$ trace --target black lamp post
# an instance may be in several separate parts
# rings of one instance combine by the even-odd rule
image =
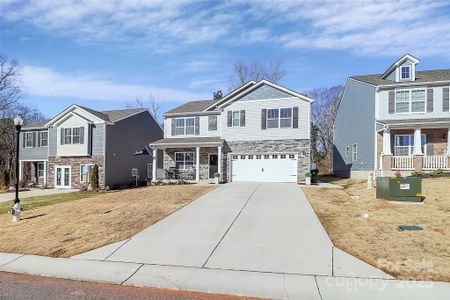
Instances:
[[[14,205],[12,209],[13,218],[16,218],[16,221],[21,219],[20,218],[20,213],[21,209],[19,195],[19,161],[20,133],[23,123],[23,119],[19,116],[18,116],[14,119],[14,123],[16,130],[16,177],[15,196]]]

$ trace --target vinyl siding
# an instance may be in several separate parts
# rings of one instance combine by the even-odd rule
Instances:
[[[376,87],[371,85],[365,84],[350,78],[347,81],[336,119],[334,130],[334,157],[333,161],[335,174],[339,176],[350,176],[350,171],[369,171],[374,169],[375,133],[375,95]],[[352,163],[351,146],[356,143],[358,150],[358,156],[356,161]],[[345,154],[346,147],[350,147],[348,158]]]
[[[266,85],[262,85],[262,86],[253,91],[238,98],[238,101],[245,101],[262,100],[271,99],[286,98],[290,98],[293,96],[270,86]]]
[[[171,131],[171,125],[172,119],[176,119],[169,117],[165,118],[164,123],[165,124],[164,129],[164,136],[165,138],[176,137],[180,138],[181,137],[202,137],[219,136],[221,131],[221,120],[220,122],[221,116],[217,114],[217,130],[209,131],[208,128],[208,117],[207,115],[205,116],[199,116],[200,126],[199,131],[199,135],[191,134],[193,135],[178,135],[172,136]]]
[[[34,132],[32,131],[22,131],[20,135],[19,140],[20,144],[19,145],[20,149],[19,156],[20,160],[44,160],[48,158],[48,146],[46,147],[37,147],[37,140],[36,143],[36,147],[30,148],[25,148],[23,147],[23,143],[24,133],[27,132]],[[38,131],[33,131],[37,133]]]
[[[106,146],[105,183],[111,187],[116,184],[125,185],[132,183],[134,179],[131,175],[131,168],[137,168],[139,173],[139,181],[144,181],[147,177],[147,164],[152,161],[151,155],[133,156],[135,152],[146,147],[151,152],[149,148],[149,143],[163,138],[163,131],[147,110],[136,115],[106,126]],[[162,156],[156,160],[162,163]]]
[[[378,102],[378,108],[379,110],[377,116],[378,120],[406,120],[423,119],[446,118],[450,118],[450,112],[443,112],[443,87],[450,87],[448,86],[437,86],[433,87],[423,86],[416,86],[411,89],[418,89],[422,88],[426,90],[429,88],[433,88],[433,112],[418,113],[406,114],[389,114],[389,92],[396,89],[383,90],[379,91]],[[406,88],[401,87],[403,88],[398,88],[399,90],[404,89],[410,89]]]
[[[94,124],[93,128],[92,129],[92,155],[95,156],[104,155],[105,129],[106,125],[103,123],[99,123],[101,124]]]
[[[49,130],[49,156],[56,156],[57,152],[57,128],[55,127],[50,127]]]
[[[222,131],[222,137],[228,141],[274,140],[293,139],[310,139],[309,123],[310,103],[301,99],[292,97],[288,98],[260,101],[237,101],[226,107],[223,112],[221,121]],[[298,128],[274,128],[265,130],[261,129],[261,110],[275,108],[287,108],[289,107],[298,107],[299,111],[298,120],[299,124]],[[226,116],[229,111],[235,111],[245,110],[246,118],[246,125],[243,127],[227,127],[227,123]]]

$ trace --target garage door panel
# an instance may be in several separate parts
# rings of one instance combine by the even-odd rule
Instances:
[[[252,154],[248,155],[233,155],[231,166],[232,170],[232,181],[249,181],[272,182],[297,182],[297,159],[295,155],[283,154],[282,155],[276,154],[271,155],[263,154]]]

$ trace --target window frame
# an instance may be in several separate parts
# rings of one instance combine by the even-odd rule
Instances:
[[[176,168],[179,170],[186,170],[195,169],[195,162],[196,158],[195,157],[195,153],[190,151],[186,151],[184,152],[175,152],[174,156],[175,168],[177,165],[177,163],[182,163],[182,168]],[[192,154],[192,165],[190,168],[186,168],[186,162],[191,162],[186,160],[186,154]],[[181,160],[177,160],[177,156],[178,154],[182,154],[183,155],[183,159]],[[190,166],[189,164],[188,166]]]
[[[352,162],[356,162],[358,159],[358,147],[357,143],[353,143],[355,144],[352,144],[352,149],[351,153],[352,155],[351,159],[352,157]]]
[[[232,111],[232,118],[231,123],[232,127],[240,127],[241,114],[239,110]],[[235,116],[235,112],[236,113],[238,117],[236,120]],[[235,125],[235,121],[237,121],[237,125]]]
[[[147,179],[152,179],[153,175],[153,162],[151,161],[152,162],[148,162],[147,165]]]
[[[411,73],[412,69],[410,65],[405,65],[407,66],[400,66],[400,79],[403,80],[410,80],[412,78]],[[403,69],[408,69],[408,75],[410,76],[406,77],[403,77]]]
[[[348,158],[349,158],[350,154],[350,146],[346,146],[345,151],[345,157]]]
[[[81,138],[81,131],[80,127],[72,127],[72,143],[70,144],[76,145],[80,144]],[[77,140],[75,143],[75,138],[77,138]],[[75,131],[77,131],[77,134],[75,134]]]
[[[283,108],[279,108],[279,128],[292,128],[293,124],[293,108],[291,107],[281,107]],[[290,115],[290,117],[286,118],[287,117],[282,118],[281,113],[282,110],[288,110]],[[283,120],[285,120],[289,119],[290,123],[289,122],[289,126],[282,126],[281,122],[283,118]]]
[[[80,164],[80,183],[86,183],[86,177],[83,181],[83,174],[85,174],[87,173],[83,173],[82,171],[83,165],[84,167],[88,166],[92,166],[91,172],[89,173],[92,173],[93,168],[95,164],[91,163],[86,163],[84,164]]]
[[[179,118],[175,118],[175,136],[184,135],[195,135],[196,119],[195,117],[181,117]],[[193,122],[193,125],[188,126],[187,124],[188,119],[191,120],[192,118]],[[183,121],[183,125],[181,126],[178,125],[178,121]],[[191,128],[192,128],[192,133],[188,133],[188,127]],[[178,133],[177,129],[182,129],[182,133]]]
[[[394,156],[413,156],[414,154],[414,134],[395,134],[394,137]],[[427,136],[424,132],[421,135],[421,144],[423,141],[423,145],[421,145],[422,151],[422,152],[426,157],[427,153]],[[408,138],[408,145],[406,146],[399,146],[397,145],[397,141],[399,141],[398,137],[404,137],[407,136]],[[398,149],[399,148],[407,148],[408,150],[408,155],[402,155],[397,153],[396,149]]]
[[[401,89],[395,90],[394,102],[395,106],[395,114],[399,115],[410,114],[422,114],[427,113],[427,106],[426,108],[427,102],[427,93],[425,88],[415,88],[413,89]],[[413,92],[417,92],[419,91],[423,91],[424,95],[424,100],[418,101],[414,101],[412,100],[412,96]],[[412,111],[412,103],[415,102],[423,102],[424,106],[424,107],[423,111]],[[408,103],[408,111],[406,112],[398,112],[397,109],[397,102],[406,103]],[[408,100],[406,101],[397,101],[397,95],[398,93],[402,93],[404,92],[408,92]]]
[[[37,177],[40,178],[44,178],[45,176],[45,162],[37,162],[36,173],[37,173]],[[41,170],[40,166],[42,166],[42,170]],[[42,172],[42,177],[40,174]]]
[[[40,140],[39,145],[42,147],[48,147],[48,131],[40,131],[39,138]],[[43,135],[44,133],[46,136],[46,137],[44,140]],[[47,142],[46,143],[46,145],[43,145],[43,141]]]
[[[24,132],[24,137],[23,137],[25,140],[25,148],[33,148],[33,132]],[[30,142],[30,146],[28,146],[28,142]],[[30,136],[31,138],[28,137]]]
[[[289,128],[293,128],[293,108],[291,107],[281,107],[277,108],[268,108],[266,111],[266,125],[267,129],[274,129]],[[282,118],[281,116],[282,110],[288,110],[290,115],[288,118],[284,117]],[[277,120],[277,127],[269,126],[269,120]],[[269,112],[271,111],[277,111],[277,118],[273,117],[269,118]],[[289,126],[282,126],[281,121],[284,120],[289,120]]]

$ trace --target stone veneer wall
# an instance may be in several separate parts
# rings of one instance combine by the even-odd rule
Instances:
[[[209,179],[209,154],[217,154],[217,147],[205,147],[200,149],[200,179]],[[176,149],[165,149],[163,156],[164,161],[163,164],[163,168],[166,170],[171,167],[175,167],[175,152],[194,152],[194,161],[195,157],[196,148],[178,148]],[[195,169],[194,172],[194,177],[195,175]]]
[[[102,156],[94,156],[90,157],[49,157],[48,162],[48,185],[51,187],[55,187],[55,166],[60,165],[71,165],[71,182],[72,188],[80,188],[84,185],[80,181],[80,172],[81,164],[97,164],[99,168],[99,184],[101,188],[104,188],[104,171],[103,167],[104,157]]]
[[[239,141],[227,142],[224,150],[227,154],[238,153],[247,153],[251,154],[262,153],[270,153],[281,152],[294,153],[298,154],[298,168],[297,172],[298,176],[298,180],[302,180],[306,177],[304,175],[306,171],[309,171],[310,165],[310,141],[307,139],[297,140],[294,139],[290,140],[269,140],[247,141]],[[226,179],[230,182],[229,173],[229,167],[228,161],[225,161],[224,168],[224,180]],[[228,155],[224,155],[228,159]]]

